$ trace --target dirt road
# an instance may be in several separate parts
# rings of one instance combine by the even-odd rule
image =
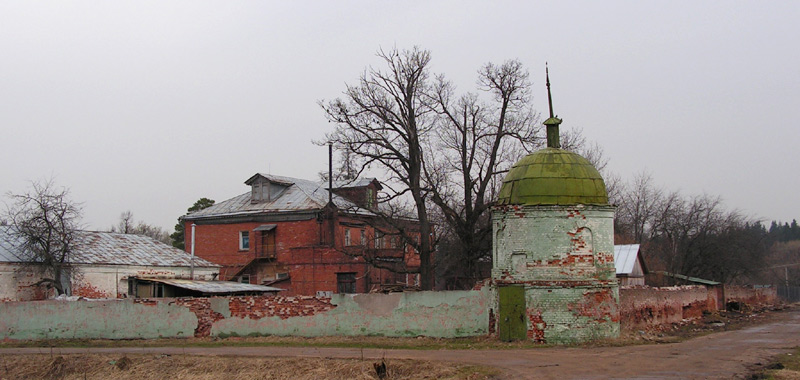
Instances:
[[[800,311],[795,310],[778,314],[772,322],[740,330],[717,333],[693,339],[680,343],[600,348],[551,348],[516,350],[401,350],[295,347],[188,347],[184,348],[168,347],[141,348],[131,347],[103,348],[54,348],[54,353],[100,353],[218,355],[251,356],[343,358],[437,360],[479,364],[497,367],[503,371],[503,378],[514,379],[720,379],[744,378],[756,366],[768,363],[770,358],[800,345]],[[25,353],[50,353],[50,348],[0,348],[0,354]]]

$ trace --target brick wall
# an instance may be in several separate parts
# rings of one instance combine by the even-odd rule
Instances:
[[[0,339],[29,339],[94,338],[117,339],[235,335],[348,336],[368,335],[454,337],[494,335],[497,315],[493,309],[493,296],[491,286],[471,291],[418,292],[379,294],[335,295],[331,298],[301,297],[238,297],[135,299],[96,301],[62,301],[10,302],[0,303]],[[631,330],[659,326],[698,316],[711,305],[708,289],[700,286],[663,288],[624,288],[620,290],[620,315],[622,329]],[[583,289],[581,302],[547,307],[548,303],[559,303],[577,297],[553,295],[536,300],[527,314],[533,327],[527,331],[530,339],[555,343],[559,340],[547,339],[547,322],[579,318],[586,318],[572,334],[581,339],[597,334],[602,337],[613,324],[605,322],[613,296],[602,289]],[[737,287],[729,289],[737,300],[749,299],[763,302],[776,298],[774,289],[754,289]],[[565,289],[561,292],[577,292],[577,289]]]
[[[710,293],[705,286],[678,286],[672,287],[652,288],[646,287],[620,288],[620,311],[622,323],[620,327],[624,330],[634,330],[680,322],[683,319],[700,316],[703,310],[709,310],[709,297]]]
[[[729,302],[739,302],[752,307],[761,307],[778,303],[776,288],[757,288],[738,286],[725,286],[723,291],[718,287],[694,286],[675,286],[658,288],[644,287],[620,288],[620,310],[623,330],[633,330],[657,327],[679,322],[685,319],[691,319],[701,317],[704,312],[713,312],[722,308]],[[719,299],[724,295],[724,299]]]
[[[170,337],[245,335],[344,336],[368,335],[454,337],[479,336],[488,334],[489,318],[489,290],[477,291],[420,292],[380,294],[336,295],[331,298],[299,297],[241,297],[134,299],[90,302],[82,301],[63,301],[11,302],[0,304],[0,339],[30,339],[93,338],[120,339]]]
[[[724,289],[725,299],[725,303],[736,302],[745,304],[751,307],[761,307],[778,303],[777,288],[775,287],[766,287],[756,288],[744,286],[726,285]]]
[[[371,227],[337,225],[336,236],[336,248],[320,244],[321,236],[326,233],[327,223],[318,223],[316,219],[298,221],[276,222],[275,236],[276,256],[274,260],[262,260],[254,262],[248,267],[243,267],[256,258],[255,248],[260,235],[252,230],[266,223],[257,222],[205,225],[197,225],[195,232],[195,255],[227,267],[220,270],[220,279],[229,281],[236,273],[249,274],[251,283],[259,284],[275,280],[277,273],[289,273],[290,279],[274,285],[286,290],[281,295],[315,295],[320,291],[337,293],[337,273],[356,273],[356,292],[367,293],[377,284],[387,284],[406,283],[406,276],[369,265],[360,255],[361,230],[366,232],[368,248],[374,245],[374,234]],[[412,268],[419,263],[419,255],[409,248],[405,251],[398,249],[392,253],[401,258]],[[248,230],[250,238],[250,249],[245,251],[239,250],[239,233]],[[186,250],[191,250],[191,223],[186,222]],[[351,247],[343,247],[345,228],[349,228],[351,233]],[[339,221],[354,224],[359,221],[340,216]],[[407,285],[414,285],[414,278],[409,278]],[[345,254],[346,250],[352,250],[353,255]],[[386,250],[382,254],[393,250]]]

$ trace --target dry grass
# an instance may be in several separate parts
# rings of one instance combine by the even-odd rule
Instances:
[[[769,364],[766,369],[750,377],[753,379],[788,380],[800,380],[800,348],[795,348],[793,352],[781,355],[778,356],[773,363]]]
[[[100,354],[54,355],[5,355],[0,358],[0,379],[104,379],[129,379],[133,380],[152,379],[197,380],[242,379],[379,379],[374,368],[375,360],[288,358],[263,358],[177,355],[131,355],[125,356]],[[497,372],[488,368],[449,363],[403,360],[386,360],[387,376],[383,379],[489,379]]]

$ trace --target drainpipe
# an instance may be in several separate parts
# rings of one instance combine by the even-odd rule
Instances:
[[[190,279],[194,281],[194,267],[195,245],[195,232],[196,224],[192,222],[191,229],[191,256],[190,263],[191,261],[190,268]]]

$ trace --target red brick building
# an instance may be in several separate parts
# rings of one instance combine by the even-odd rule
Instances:
[[[376,179],[364,179],[333,185],[333,192],[329,194],[327,183],[265,174],[256,174],[244,182],[251,188],[248,192],[183,217],[186,230],[186,250],[192,251],[192,225],[194,225],[195,255],[223,266],[219,279],[271,285],[286,289],[281,295],[311,295],[331,293],[362,293],[388,286],[415,286],[418,282],[419,256],[412,247],[415,242],[405,241],[398,232],[398,228],[413,232],[415,224],[412,220],[399,225],[395,219],[388,223],[379,223],[377,194],[383,188]]]

